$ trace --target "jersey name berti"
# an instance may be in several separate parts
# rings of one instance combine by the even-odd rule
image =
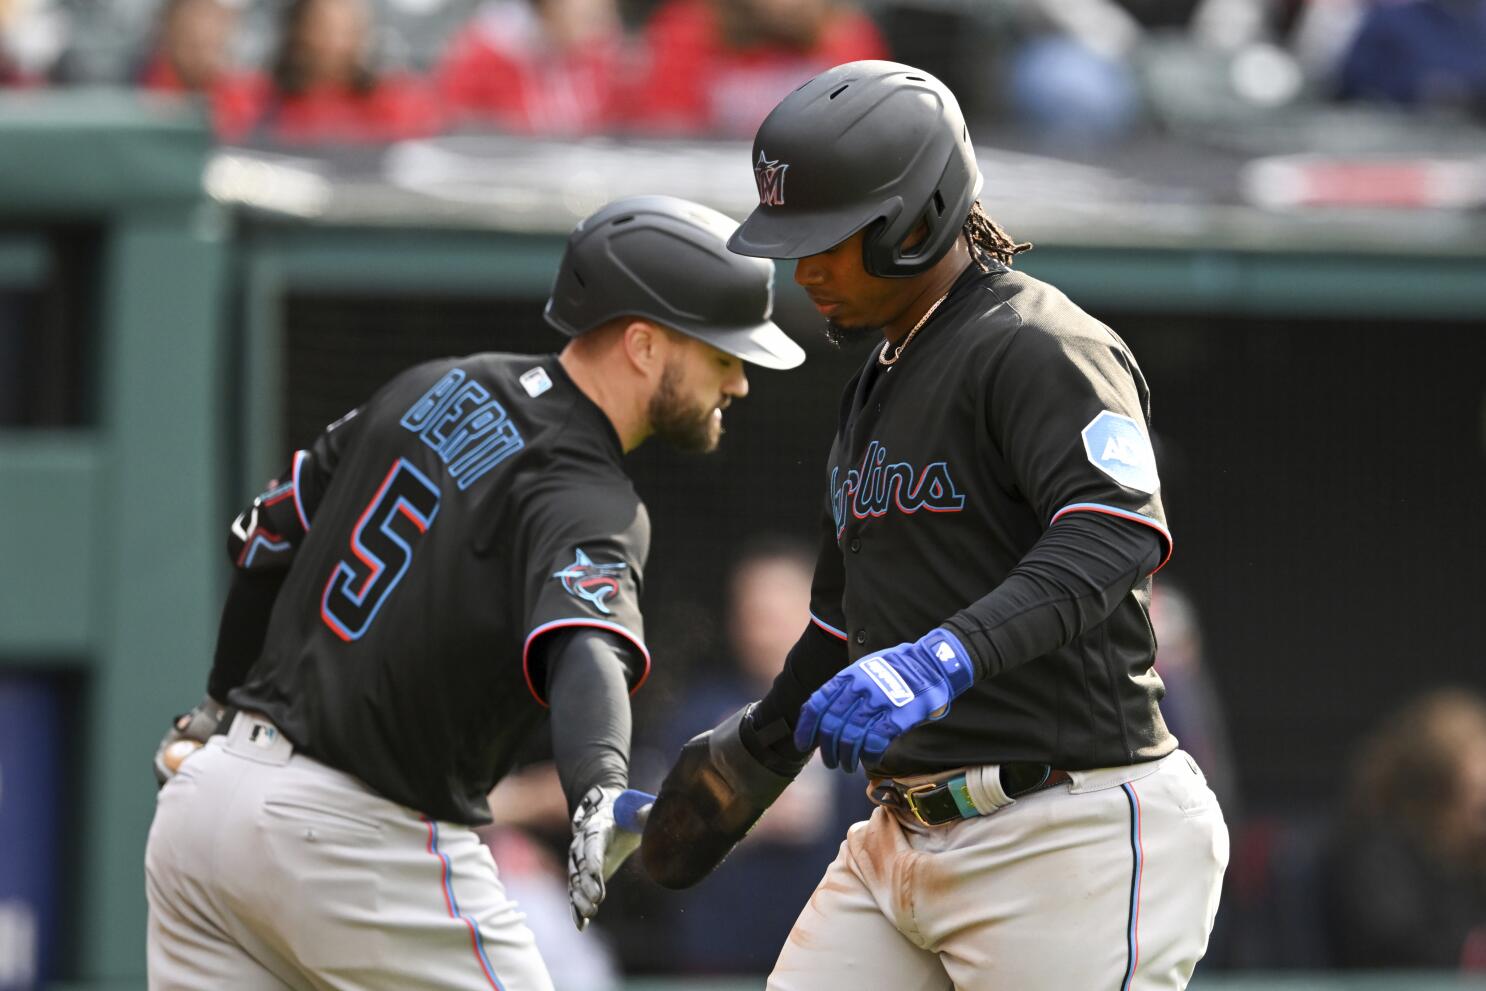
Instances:
[[[461,490],[466,490],[477,480],[524,446],[524,439],[500,402],[493,398],[488,388],[459,368],[453,368],[408,409],[400,422],[436,452]]]

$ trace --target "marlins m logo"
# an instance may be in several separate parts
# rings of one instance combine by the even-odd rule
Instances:
[[[775,160],[767,160],[762,148],[754,170],[761,205],[780,206],[785,205],[784,192],[784,178],[789,165]]]
[[[563,587],[569,594],[594,604],[601,613],[610,614],[606,601],[619,591],[619,582],[616,576],[628,567],[624,562],[595,564],[581,548],[576,550],[575,560],[572,564],[551,576],[561,580]]]

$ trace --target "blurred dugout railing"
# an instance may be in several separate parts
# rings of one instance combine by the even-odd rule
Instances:
[[[282,467],[289,451],[411,361],[486,348],[553,350],[560,342],[539,316],[566,229],[604,199],[659,188],[743,213],[753,190],[744,146],[597,142],[569,145],[461,138],[347,155],[287,156],[212,150],[197,118],[107,93],[58,93],[0,97],[0,298],[1,333],[0,415],[0,685],[22,681],[60,701],[60,723],[0,762],[57,756],[56,779],[8,821],[18,797],[0,793],[5,864],[34,855],[53,897],[0,936],[32,943],[32,964],[69,988],[139,987],[143,968],[142,850],[155,794],[146,761],[167,718],[197,697],[210,654],[223,579],[222,529],[240,498]],[[1481,613],[1470,592],[1486,519],[1457,511],[1486,488],[1482,409],[1486,355],[1486,222],[1478,211],[1266,211],[1219,196],[1192,196],[1119,172],[985,150],[988,206],[1013,234],[1039,243],[1023,267],[1053,282],[1131,341],[1152,383],[1180,576],[1204,610],[1212,672],[1230,714],[1247,811],[1324,813],[1352,740],[1397,694],[1399,665],[1427,658],[1427,678],[1477,682]],[[704,460],[643,448],[630,462],[657,524],[646,605],[659,640],[680,606],[713,607],[727,546],[716,534],[812,530],[835,397],[860,355],[827,350],[783,267],[779,319],[811,352],[804,372],[755,375],[751,397],[732,411],[724,451]],[[1289,981],[1212,977],[1197,987],[1359,989],[1457,987],[1413,978]],[[683,635],[655,649],[668,658],[639,703],[661,710],[687,675]],[[1247,961],[1278,967],[1321,962],[1300,954]],[[47,847],[29,812],[53,808]],[[0,931],[14,918],[12,893],[0,888]],[[1269,912],[1230,897],[1224,913]],[[1358,623],[1366,616],[1408,616],[1398,624]]]

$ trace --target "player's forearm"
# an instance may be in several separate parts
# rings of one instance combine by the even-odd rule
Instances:
[[[778,773],[792,773],[807,757],[793,746],[791,736],[801,707],[814,691],[845,666],[849,658],[844,644],[827,634],[811,623],[788,655],[781,671],[768,691],[749,714],[748,723],[753,732],[744,734],[744,741],[753,756]]]
[[[217,701],[226,702],[227,693],[244,682],[251,667],[261,652],[274,603],[287,575],[286,571],[261,572],[237,570],[234,574],[222,615],[212,669],[208,681],[208,694]]]
[[[548,658],[548,686],[554,759],[571,814],[586,793],[595,786],[624,789],[628,783],[631,721],[626,664],[615,638],[596,630],[578,630],[557,642]]]
[[[1127,593],[1159,564],[1165,549],[1157,532],[1148,527],[1103,514],[1077,512],[1051,526],[1006,579],[991,592],[947,620],[944,626],[958,635],[974,658],[976,679],[990,677],[1061,647],[1103,621]]]

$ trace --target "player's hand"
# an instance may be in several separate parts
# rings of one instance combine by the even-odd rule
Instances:
[[[207,695],[193,709],[176,717],[155,751],[153,766],[158,785],[163,787],[176,773],[181,763],[189,753],[188,747],[193,750],[205,744],[211,736],[226,729],[235,710]]]
[[[568,888],[575,924],[581,932],[596,914],[606,894],[606,882],[638,846],[654,796],[639,791],[595,786],[585,794],[573,816],[568,865]]]
[[[837,674],[812,694],[802,707],[794,732],[795,747],[806,752],[818,744],[824,764],[853,772],[861,758],[878,759],[898,735],[925,721],[940,718],[948,712],[949,702],[970,687],[973,680],[972,661],[962,643],[949,631],[939,627],[916,642],[904,644],[864,657]]]

